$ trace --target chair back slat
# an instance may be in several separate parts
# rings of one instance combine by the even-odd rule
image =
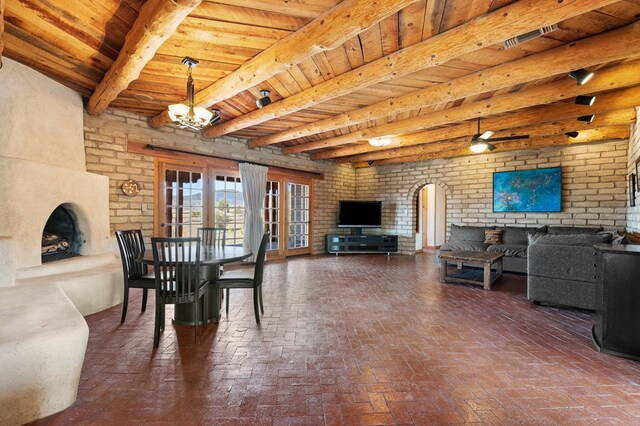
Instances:
[[[270,237],[270,233],[265,233],[262,238],[256,258],[255,270],[254,275],[254,285],[259,286],[262,284],[263,280],[264,263],[265,263],[267,245],[269,241]]]
[[[226,229],[218,227],[205,227],[201,228],[198,228],[198,235],[201,239],[201,244],[204,246],[222,246],[226,245]]]
[[[151,238],[156,281],[156,297],[167,303],[188,303],[197,298],[200,281],[200,238]]]
[[[145,251],[145,246],[141,230],[137,229],[133,230],[116,231],[116,236],[121,256],[123,267],[123,273],[127,279],[131,279],[138,278],[148,273],[147,265],[137,261],[136,258]]]

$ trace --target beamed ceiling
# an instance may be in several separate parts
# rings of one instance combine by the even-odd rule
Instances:
[[[202,132],[206,138],[229,135],[250,139],[250,147],[276,145],[288,153],[308,152],[314,159],[330,159],[359,166],[381,164],[470,155],[469,144],[481,116],[483,129],[495,130],[494,138],[528,133],[529,139],[494,142],[499,151],[629,138],[629,125],[635,121],[634,106],[640,105],[640,0],[271,0],[0,0],[4,7],[3,55],[36,69],[83,95],[88,113],[96,115],[110,107],[147,115],[154,127],[169,125],[165,108],[185,99],[186,69],[180,62],[186,55],[201,61],[193,71],[197,105],[221,110],[221,121]],[[502,43],[507,39],[556,23],[557,30],[505,50]],[[596,72],[596,77],[582,87],[566,74],[581,67]],[[262,89],[270,90],[273,102],[261,110],[255,106]],[[390,136],[392,144],[379,149],[368,145],[367,139]],[[576,95],[597,95],[594,106],[574,105]],[[596,114],[592,123],[575,121],[578,116]],[[579,131],[579,137],[566,137],[569,131]]]

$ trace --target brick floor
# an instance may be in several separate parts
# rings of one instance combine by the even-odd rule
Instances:
[[[139,314],[140,295],[134,291],[126,324],[120,325],[120,306],[88,317],[90,337],[77,400],[73,406],[36,424],[106,424],[145,423],[168,424],[326,425],[449,424],[640,424],[640,363],[598,353],[590,342],[591,315],[584,312],[536,306],[526,300],[526,277],[507,273],[490,292],[474,286],[439,283],[436,255],[429,253],[412,256],[359,255],[302,257],[266,264],[264,291],[266,313],[259,328],[254,321],[250,291],[233,291],[230,315],[203,330],[200,345],[194,345],[192,328],[167,325],[156,354],[152,350],[153,302],[145,314]]]

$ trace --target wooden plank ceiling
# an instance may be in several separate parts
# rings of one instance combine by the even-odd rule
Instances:
[[[285,148],[285,153],[308,152],[315,160],[333,160],[360,166],[469,155],[468,145],[481,116],[482,128],[496,131],[495,137],[529,134],[529,139],[495,142],[498,151],[629,138],[629,125],[636,120],[632,108],[640,103],[640,0],[519,0],[242,0],[74,0],[0,0],[4,5],[4,34],[0,22],[0,54],[32,67],[80,93],[88,102],[89,113],[99,113],[109,106],[146,115],[162,126],[167,105],[185,101],[186,70],[180,60],[187,55],[201,61],[193,71],[198,105],[220,110],[222,120],[202,133],[208,138],[226,134],[251,139],[250,147],[273,145]],[[501,43],[506,39],[552,23],[559,28],[543,36],[507,49]],[[595,78],[580,87],[566,73],[581,67],[597,72]],[[273,103],[258,111],[255,103],[262,89],[270,90]],[[594,106],[574,105],[576,95],[597,95]],[[391,146],[372,148],[366,140],[390,136]],[[596,114],[592,123],[575,121],[578,116]],[[578,130],[578,138],[564,135]]]

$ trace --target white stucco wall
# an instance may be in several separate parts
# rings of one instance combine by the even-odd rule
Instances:
[[[68,206],[75,216],[82,243],[80,254],[87,255],[109,251],[109,219],[108,178],[86,172],[82,99],[77,93],[31,69],[8,59],[4,59],[0,77],[0,165],[0,258],[7,259],[2,262],[14,270],[7,273],[8,278],[0,280],[0,286],[12,286],[16,270],[41,265],[41,237],[46,221],[55,208],[60,205]]]
[[[0,70],[0,116],[2,120],[0,127],[0,156],[16,158],[82,171],[86,171],[83,129],[83,108],[81,96],[70,89],[27,67],[7,58],[3,58],[3,66]]]

